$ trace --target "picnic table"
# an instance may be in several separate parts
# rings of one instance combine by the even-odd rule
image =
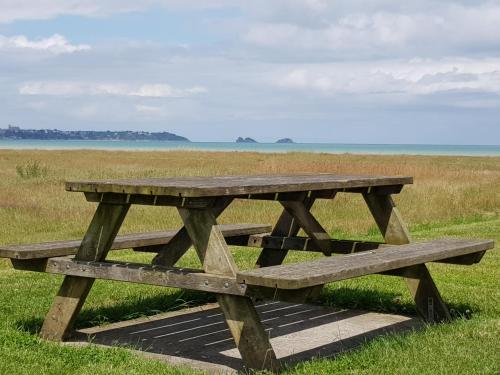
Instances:
[[[66,182],[66,191],[83,192],[88,201],[98,203],[94,216],[82,241],[59,241],[41,244],[0,246],[0,257],[9,257],[17,269],[63,274],[65,278],[41,329],[41,337],[61,341],[70,335],[75,318],[81,309],[95,279],[115,280],[196,290],[215,293],[245,365],[250,368],[275,370],[280,367],[268,338],[253,304],[254,299],[270,298],[285,301],[304,302],[317,296],[325,283],[372,274],[399,276],[404,278],[415,302],[418,313],[429,323],[450,320],[450,314],[425,264],[429,262],[441,262],[470,265],[480,261],[486,250],[493,248],[493,242],[488,240],[446,239],[410,244],[410,236],[392,197],[414,181],[411,177],[365,176],[348,176],[329,174],[304,174],[300,175],[277,175],[158,178]],[[333,239],[310,211],[316,199],[333,199],[340,193],[361,194],[384,238],[385,243]],[[131,205],[175,206],[185,226],[177,231],[134,234],[116,236]],[[217,219],[235,199],[277,201],[283,206],[283,212],[273,227],[255,224],[218,225]],[[151,264],[126,263],[105,260],[109,250],[123,248],[157,253]],[[249,246],[263,248],[253,270],[239,270],[227,245]],[[282,264],[289,250],[323,253],[326,257],[296,264]],[[192,245],[203,265],[203,269],[186,269],[175,266]],[[307,236],[297,236],[301,228]]]

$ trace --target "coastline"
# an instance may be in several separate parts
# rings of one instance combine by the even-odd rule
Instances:
[[[60,141],[34,140],[0,140],[0,150],[95,150],[118,151],[192,151],[215,152],[246,152],[269,153],[312,153],[364,155],[368,154],[379,155],[410,155],[449,156],[500,156],[500,145],[430,145],[408,144],[357,144],[335,143],[295,143],[291,144],[277,143],[247,143],[225,142],[192,142],[162,141],[91,141],[69,140]]]

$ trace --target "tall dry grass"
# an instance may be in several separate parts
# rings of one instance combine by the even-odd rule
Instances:
[[[407,187],[395,198],[405,219],[411,226],[450,221],[476,219],[500,215],[500,157],[461,157],[342,155],[297,153],[271,154],[240,152],[197,152],[180,151],[160,152],[92,151],[86,150],[66,151],[0,150],[0,243],[12,243],[81,237],[95,209],[94,204],[86,202],[82,194],[64,192],[64,180],[134,177],[157,177],[203,175],[296,173],[302,172],[352,174],[409,175],[415,177],[415,184]],[[312,209],[329,230],[339,236],[371,233],[375,231],[375,226],[361,198],[356,195],[340,195],[333,201],[319,201]],[[124,232],[168,229],[180,226],[180,221],[174,209],[162,207],[133,207],[123,227]],[[280,212],[279,204],[272,202],[238,201],[221,217],[221,222],[252,222],[273,223]],[[34,161],[48,168],[43,176],[27,179],[19,176],[15,168]]]

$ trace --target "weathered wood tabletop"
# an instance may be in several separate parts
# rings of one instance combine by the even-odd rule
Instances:
[[[413,183],[412,177],[342,175],[328,174],[301,174],[297,175],[271,175],[157,178],[74,181],[65,183],[67,191],[84,193],[88,201],[99,203],[96,212],[82,241],[72,241],[2,249],[18,268],[63,274],[65,279],[42,327],[41,337],[60,341],[67,336],[96,278],[184,288],[216,293],[217,299],[245,364],[250,368],[275,370],[280,367],[251,298],[271,298],[286,301],[303,302],[317,296],[325,283],[345,278],[377,273],[404,277],[421,316],[429,322],[449,319],[450,315],[426,267],[425,262],[438,261],[457,264],[473,264],[479,262],[484,252],[493,246],[492,241],[437,241],[415,246],[410,245],[410,235],[392,198],[392,194],[398,194],[405,185]],[[333,239],[310,211],[316,199],[334,199],[338,193],[356,193],[362,195],[386,243]],[[131,205],[175,206],[185,226],[174,233],[116,236]],[[235,199],[278,200],[284,209],[270,234],[257,233],[261,225],[219,226],[216,220]],[[152,251],[157,253],[151,265],[106,261],[106,256],[111,249],[128,245],[139,251]],[[240,272],[227,245],[262,247],[254,270]],[[295,265],[282,265],[289,250],[321,252],[325,255],[344,254]],[[204,268],[199,270],[181,269],[174,266],[193,245]],[[53,256],[55,254],[75,254],[75,258]],[[301,228],[307,237],[297,236]],[[350,253],[365,252],[361,257]],[[389,248],[377,249],[387,245],[394,245]]]
[[[184,197],[232,196],[251,194],[257,194],[338,189],[384,186],[393,186],[409,184],[413,183],[413,177],[368,176],[356,175],[339,175],[326,174],[265,175],[235,176],[193,177],[158,178],[75,181],[66,183],[66,189],[70,191],[96,193],[114,193],[175,196]]]

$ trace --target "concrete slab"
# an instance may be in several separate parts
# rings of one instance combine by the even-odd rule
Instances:
[[[241,358],[228,329],[221,312],[215,303],[194,308],[92,328],[80,330],[78,341],[104,345],[124,346],[149,357],[165,361],[174,365],[185,365],[214,373],[233,373],[243,369]],[[271,342],[278,358],[290,364],[318,357],[331,357],[341,352],[351,350],[376,337],[391,332],[402,332],[417,328],[422,324],[418,318],[354,310],[343,310],[323,306],[274,302],[268,302],[257,305],[257,310],[267,331],[271,338]]]

